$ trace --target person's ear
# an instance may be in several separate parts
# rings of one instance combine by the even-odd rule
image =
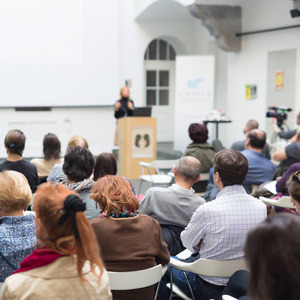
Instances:
[[[198,182],[201,178],[201,174],[200,173],[198,177],[194,182],[194,183]]]
[[[176,176],[177,172],[176,167],[176,165],[173,170],[174,175]]]
[[[250,144],[250,139],[248,138],[246,139],[245,148],[247,148]]]

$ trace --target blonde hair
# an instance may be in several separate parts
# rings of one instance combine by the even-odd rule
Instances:
[[[14,171],[5,170],[5,171],[0,172],[0,208],[7,212],[11,212],[23,209],[26,210],[30,204],[31,200],[32,193],[26,177],[22,174],[18,172]]]
[[[37,236],[37,238],[44,246],[64,255],[77,255],[76,263],[78,275],[83,279],[82,272],[83,267],[86,261],[90,262],[92,273],[100,279],[103,272],[103,264],[99,254],[99,249],[94,232],[83,211],[77,211],[75,214],[77,228],[79,235],[78,239],[75,238],[74,233],[74,229],[72,221],[70,217],[60,227],[58,224],[60,219],[64,213],[64,202],[67,197],[72,194],[77,195],[74,191],[66,189],[62,184],[54,185],[50,183],[44,183],[38,187],[35,198],[34,209],[36,213],[36,218],[40,220],[47,234],[45,237],[41,236]],[[96,272],[96,266],[98,266],[101,272],[99,276]]]
[[[119,176],[108,175],[97,180],[92,189],[90,197],[91,198],[98,203],[102,212],[106,212],[107,217],[113,212],[117,217],[126,210],[134,212],[139,209],[139,203],[133,193],[129,182],[125,179]]]
[[[120,101],[123,97],[123,91],[126,87],[128,90],[128,99],[130,99],[130,92],[129,87],[125,85],[126,86],[123,86],[120,90]]]
[[[80,136],[75,136],[71,137],[68,143],[67,148],[77,146],[83,147],[87,149],[89,148],[89,147],[88,143],[86,139]]]

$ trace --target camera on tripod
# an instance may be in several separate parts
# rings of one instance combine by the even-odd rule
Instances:
[[[269,118],[276,118],[277,120],[277,124],[282,130],[283,121],[287,119],[287,113],[292,111],[292,109],[290,108],[274,106],[270,107],[269,107],[267,112],[266,113],[266,117]]]

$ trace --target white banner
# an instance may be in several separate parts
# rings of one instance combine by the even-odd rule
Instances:
[[[175,111],[174,150],[184,151],[188,145],[192,142],[188,135],[188,128],[191,123],[200,123],[205,120],[213,108],[214,94],[214,66],[215,60],[214,56],[176,56],[176,81]]]

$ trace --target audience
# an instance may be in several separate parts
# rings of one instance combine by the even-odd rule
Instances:
[[[291,200],[295,206],[297,212],[300,214],[300,170],[298,170],[291,176],[290,177],[287,182],[287,186],[289,194],[290,194]]]
[[[117,162],[115,156],[111,153],[101,153],[96,159],[96,161],[94,171],[93,180],[96,181],[100,178],[101,178],[107,175],[116,175],[117,173]]]
[[[265,182],[269,181],[273,179],[276,167],[272,162],[266,158],[262,152],[264,147],[266,143],[266,134],[263,130],[255,129],[248,133],[245,145],[245,149],[241,153],[247,158],[249,166],[248,172],[243,186],[259,185]]]
[[[267,215],[266,207],[261,201],[247,194],[242,185],[246,177],[248,170],[248,162],[245,156],[238,151],[230,150],[222,150],[214,156],[214,171],[213,175],[214,183],[220,190],[216,200],[201,205],[194,213],[187,227],[181,234],[182,243],[189,250],[194,253],[189,261],[199,259],[199,253],[201,258],[221,260],[226,260],[243,259],[244,255],[244,247],[248,231],[265,219]],[[196,298],[205,300],[216,299],[219,297],[229,278],[199,276],[190,272],[186,272]],[[188,286],[181,272],[173,268],[173,282],[184,292],[191,298]],[[161,282],[159,299],[168,299],[169,291],[166,285],[170,277],[170,271],[169,269]]]
[[[278,127],[277,120],[278,122],[277,118],[273,118],[273,129],[276,134],[278,134],[279,137],[285,139],[290,139],[294,137],[300,124],[300,111],[299,111],[296,117],[296,122],[298,126],[298,128],[291,130],[284,131],[283,129]]]
[[[22,131],[15,129],[17,130],[10,130],[7,134],[4,141],[4,145],[7,150],[7,160],[0,164],[0,171],[7,170],[13,170],[22,173],[27,179],[30,186],[32,192],[34,193],[36,189],[39,184],[39,181],[36,166],[33,164],[25,160],[23,160],[22,156],[25,146],[26,137]]]
[[[41,246],[30,255],[23,260],[19,269],[11,276],[6,279],[2,288],[0,298],[5,299],[93,299],[112,299],[107,275],[99,255],[99,248],[91,227],[84,214],[86,206],[84,201],[74,192],[66,189],[61,185],[54,186],[49,183],[45,183],[38,188],[35,199],[36,225],[36,235]]]
[[[248,262],[250,273],[250,284],[248,293],[252,300],[293,300],[300,299],[300,287],[299,282],[300,258],[299,254],[300,244],[300,220],[299,216],[291,214],[278,214],[273,217],[269,218],[259,225],[249,233],[245,249],[245,255]]]
[[[2,171],[0,174],[0,271],[0,282],[3,282],[7,276],[11,275],[14,270],[18,269],[22,260],[33,251],[33,248],[36,241],[35,234],[35,221],[33,213],[24,214],[30,203],[32,193],[27,180],[23,174],[15,171]]]
[[[168,246],[169,251],[171,255],[175,255],[184,249],[183,248],[180,239],[180,233],[188,224],[194,212],[201,204],[205,203],[205,200],[199,196],[195,195],[191,187],[196,182],[200,179],[201,165],[198,159],[190,156],[185,156],[180,159],[176,167],[174,168],[175,182],[172,186],[167,188],[153,187],[147,190],[140,204],[139,213],[149,215],[158,221],[162,227],[163,236]]]
[[[208,130],[205,124],[191,123],[188,130],[189,134],[190,139],[191,138],[192,142],[187,148],[182,156],[192,156],[196,158],[201,162],[202,168],[202,173],[207,173],[213,164],[213,158],[216,153],[214,149],[211,145],[207,143],[208,135]]]
[[[289,195],[289,193],[287,189],[286,183],[291,174],[293,174],[297,171],[300,170],[300,162],[299,162],[290,166],[282,176],[277,178],[276,189],[277,192],[282,194],[283,195]]]
[[[41,159],[37,158],[31,160],[31,164],[32,163],[36,166],[38,174],[39,179],[40,177],[40,182],[45,182],[47,177],[50,173],[54,165],[58,163],[61,163],[64,159],[60,158],[61,150],[61,144],[58,138],[55,134],[51,133],[49,133],[44,136],[43,143],[43,150],[44,158]]]
[[[47,181],[59,182],[61,180],[66,180],[67,178],[66,174],[63,171],[62,166],[63,168],[63,163],[58,163],[56,164],[55,164],[50,173],[48,177],[47,176]],[[73,136],[69,141],[68,146],[67,144],[67,149],[70,147],[79,146],[83,147],[87,149],[89,148],[88,144],[85,138],[84,138],[80,136]]]
[[[95,218],[90,222],[94,231],[100,247],[102,257],[108,271],[129,271],[140,270],[152,267],[158,264],[166,265],[169,261],[170,256],[161,234],[161,230],[158,222],[151,217],[141,214],[137,214],[139,204],[133,193],[127,180],[121,177],[108,175],[99,179],[95,184],[92,190],[91,197],[99,206],[100,210],[104,216],[99,218]],[[113,300],[124,299],[128,300],[133,299],[146,299],[152,300],[154,295],[154,287],[139,289],[131,291],[113,291]]]
[[[99,211],[96,207],[95,203],[89,198],[94,182],[91,178],[95,164],[95,159],[91,152],[87,149],[83,147],[77,146],[69,147],[65,156],[63,166],[63,172],[67,175],[67,180],[61,182],[65,187],[74,191],[78,193],[86,202],[87,207],[85,213],[88,220],[90,220],[100,215]]]
[[[250,119],[245,125],[243,132],[244,133],[246,138],[245,140],[236,142],[232,144],[231,149],[234,150],[238,151],[242,151],[245,149],[246,145],[246,140],[249,132],[254,129],[258,129],[259,125],[257,121],[255,120]],[[269,146],[266,142],[265,145],[263,148],[262,152],[265,156],[266,158],[270,160],[271,158],[271,156]]]
[[[278,173],[278,176],[282,175],[287,169],[289,166],[295,163],[300,162],[300,129],[298,129],[296,133],[291,140],[291,144],[288,145],[283,148],[276,151],[273,155],[273,159],[276,161],[280,161],[278,168],[282,169],[281,173],[282,174]]]

